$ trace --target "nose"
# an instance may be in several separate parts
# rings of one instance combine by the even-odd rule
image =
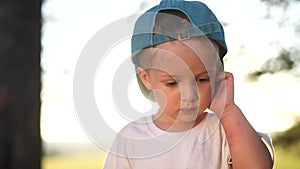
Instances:
[[[186,101],[191,102],[198,100],[199,96],[198,95],[198,86],[193,82],[192,84],[186,85],[182,85],[181,88],[181,93],[182,101]]]

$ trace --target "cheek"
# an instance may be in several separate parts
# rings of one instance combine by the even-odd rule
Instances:
[[[165,103],[166,98],[167,100],[165,93],[163,91],[156,89],[152,90],[152,91],[155,97],[156,102],[160,105],[164,105]]]
[[[200,88],[199,91],[199,96],[200,106],[202,107],[206,107],[204,108],[208,107],[211,101],[212,96],[211,89],[210,85],[208,85],[208,86]]]
[[[172,108],[176,108],[179,104],[180,106],[180,92],[179,92],[176,90],[165,90],[167,91],[162,91],[156,92],[156,96],[157,102],[161,107],[164,106],[168,109],[174,107]]]

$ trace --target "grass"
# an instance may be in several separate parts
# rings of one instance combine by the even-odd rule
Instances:
[[[85,154],[65,155],[45,156],[42,161],[42,169],[101,169],[103,165],[105,158],[105,153],[93,153],[89,154],[85,153]]]
[[[285,149],[281,147],[275,147],[275,165],[274,169],[299,169],[300,167],[300,156],[299,152],[297,153],[292,150]]]

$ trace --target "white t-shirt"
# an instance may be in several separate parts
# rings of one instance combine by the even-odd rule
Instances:
[[[146,117],[129,124],[120,131],[111,148],[110,152],[107,157],[104,169],[231,169],[231,159],[230,152],[225,133],[221,124],[220,121],[215,114],[208,113],[204,121],[188,131],[175,133],[163,131],[156,126],[150,117]],[[272,147],[269,136],[258,133],[264,140],[268,147]]]

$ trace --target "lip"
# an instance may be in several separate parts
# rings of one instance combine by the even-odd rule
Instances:
[[[192,107],[190,108],[182,108],[179,110],[183,113],[194,113],[199,109],[196,107]]]

